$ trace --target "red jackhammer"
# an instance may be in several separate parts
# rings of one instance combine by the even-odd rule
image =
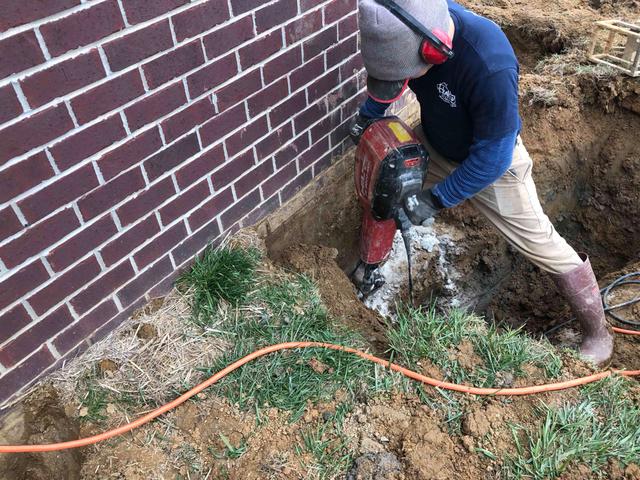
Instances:
[[[361,298],[365,298],[384,284],[384,279],[379,270],[379,265],[387,259],[392,249],[395,232],[400,229],[406,250],[408,263],[410,299],[413,304],[411,269],[410,234],[412,225],[403,209],[404,199],[421,191],[425,177],[429,160],[427,152],[412,130],[403,121],[396,117],[387,117],[371,123],[363,133],[357,148],[355,158],[355,176],[356,190],[363,209],[360,244],[360,262],[357,271],[362,267],[362,278],[356,281]]]

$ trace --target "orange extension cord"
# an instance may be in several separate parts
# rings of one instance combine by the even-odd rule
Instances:
[[[633,371],[609,370],[588,376],[567,381],[536,386],[498,389],[494,388],[480,388],[456,384],[438,380],[425,376],[396,364],[353,348],[333,344],[313,342],[291,342],[269,346],[256,351],[229,365],[205,381],[174,400],[152,411],[132,422],[100,434],[76,440],[58,443],[37,445],[22,445],[0,446],[0,453],[37,452],[55,451],[86,446],[121,435],[145,424],[178,406],[235,370],[255,359],[277,351],[305,348],[322,348],[351,353],[369,361],[373,362],[400,373],[407,377],[433,387],[476,395],[507,396],[520,396],[562,390],[594,382],[615,374],[629,377],[640,376],[640,370]],[[624,334],[635,335],[640,335],[639,331],[621,329],[616,327],[614,331]]]

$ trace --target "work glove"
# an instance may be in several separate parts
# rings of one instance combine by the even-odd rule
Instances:
[[[359,142],[363,134],[368,127],[378,119],[365,117],[357,113],[349,126],[349,135],[356,146]]]
[[[404,209],[408,217],[412,224],[420,226],[427,226],[432,223],[435,216],[443,207],[439,199],[434,194],[431,189],[421,191],[416,194],[410,195],[405,198],[403,204]]]

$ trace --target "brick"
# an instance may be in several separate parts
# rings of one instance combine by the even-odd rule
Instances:
[[[152,128],[140,134],[113,150],[103,155],[97,162],[100,171],[107,182],[132,166],[137,164],[150,155],[162,148],[162,142],[157,128]]]
[[[173,268],[168,255],[142,273],[137,275],[135,279],[124,287],[116,294],[123,306],[128,306],[140,298],[149,290],[172,272]]]
[[[23,113],[23,109],[12,86],[10,84],[0,88],[0,124],[8,121],[18,116]]]
[[[23,328],[30,324],[32,320],[23,305],[19,304],[12,309],[0,316],[0,324],[2,325],[2,329],[0,329],[0,344],[3,343],[12,336]]]
[[[79,315],[83,315],[108,297],[118,288],[135,276],[135,272],[130,261],[126,260],[103,275],[88,284],[88,286],[72,298],[70,302],[74,309]]]
[[[199,253],[203,248],[209,244],[221,234],[219,229],[217,220],[213,220],[175,248],[171,253],[177,265],[181,265],[188,261],[191,261],[195,255]]]
[[[203,123],[215,115],[214,107],[209,96],[207,96],[168,118],[160,124],[167,142],[172,142],[179,137]]]
[[[100,274],[101,269],[95,257],[92,256],[73,267],[44,288],[32,296],[28,300],[35,312],[39,315],[43,314],[55,305],[83,287]]]
[[[324,7],[325,21],[326,25],[327,24],[333,23],[345,17],[357,9],[357,0],[333,0]]]
[[[324,59],[320,56],[319,56],[291,72],[290,79],[291,91],[293,92],[321,76],[324,72]]]
[[[276,26],[283,23],[287,20],[296,16],[298,12],[297,0],[277,0],[277,1],[265,7],[260,9],[255,12],[255,20],[257,32],[259,34]]]
[[[281,168],[293,161],[297,156],[309,147],[309,137],[307,133],[301,135],[274,155],[275,164],[277,169]]]
[[[283,47],[282,40],[282,35],[280,30],[277,30],[256,40],[255,40],[250,44],[239,49],[240,64],[242,69],[246,70],[250,67],[266,59],[276,53]]]
[[[0,204],[4,203],[20,195],[54,175],[54,173],[44,152],[40,152],[0,172]]]
[[[351,56],[356,54],[358,52],[357,45],[357,36],[353,35],[347,39],[328,49],[326,54],[327,62],[327,69],[329,69]]]
[[[357,13],[354,13],[343,18],[338,24],[338,32],[339,40],[342,40],[355,33],[358,31],[358,20]]]
[[[323,25],[322,18],[322,10],[319,9],[308,13],[304,15],[300,18],[292,22],[285,26],[285,36],[287,45],[290,45],[308,37],[321,30]]]
[[[252,16],[248,15],[243,17],[236,21],[230,24],[215,30],[211,33],[204,36],[202,40],[206,51],[207,58],[212,59],[224,54],[230,51],[239,45],[253,38],[253,27]]]
[[[122,0],[123,5],[127,19],[130,24],[136,24],[154,18],[188,3],[191,0],[156,0],[152,1],[146,0]]]
[[[259,142],[256,146],[257,158],[258,162],[266,158],[283,145],[287,143],[293,136],[293,130],[291,122],[290,122],[273,131],[267,137]]]
[[[329,151],[329,141],[328,137],[324,137],[324,138],[315,144],[308,150],[299,156],[298,163],[300,171],[305,170],[308,166],[312,165],[315,161],[322,157],[325,153]]]
[[[324,118],[310,129],[311,137],[311,142],[315,143],[319,140],[327,135],[335,128],[340,124],[341,120],[340,109],[336,109]]]
[[[272,195],[277,192],[296,176],[297,172],[297,168],[295,162],[291,162],[283,168],[276,172],[277,173],[264,182],[261,187],[264,196],[267,197]]]
[[[216,168],[224,163],[225,157],[222,145],[221,143],[194,160],[187,164],[176,172],[175,175],[178,185],[181,190],[187,188],[211,172]]]
[[[312,178],[312,172],[310,168],[302,173],[282,189],[280,193],[280,197],[283,204],[291,198],[310,182]]]
[[[231,0],[233,14],[237,16],[243,13],[247,12],[267,3],[270,0]]]
[[[119,71],[129,66],[133,65],[162,51],[169,49],[173,47],[173,42],[170,29],[169,20],[164,20],[114,40],[108,43],[103,46],[110,67],[113,72]]]
[[[118,314],[118,310],[113,300],[107,300],[93,311],[65,330],[53,340],[53,344],[59,353],[63,355],[70,351],[77,345],[92,334],[96,330],[102,326]]]
[[[304,60],[306,61],[324,52],[329,47],[337,42],[337,26],[333,26],[322,31],[303,43]]]
[[[37,286],[49,279],[49,275],[43,264],[37,260],[10,276],[5,276],[0,283],[0,311],[32,290]]]
[[[18,205],[27,220],[31,223],[35,223],[57,209],[71,203],[81,196],[97,187],[99,183],[92,165],[88,164],[70,174],[63,177],[57,178],[55,182],[50,184],[44,188],[20,201]]]
[[[356,55],[344,63],[340,67],[340,74],[342,79],[345,80],[350,77],[355,76],[364,71],[364,66],[361,55]]]
[[[206,146],[216,142],[230,132],[246,122],[247,118],[244,104],[240,104],[235,107],[224,112],[218,115],[200,127],[201,138],[204,146]]]
[[[117,108],[144,94],[144,89],[140,75],[138,70],[133,70],[108,81],[78,96],[71,100],[71,105],[76,117],[81,124],[87,123],[101,115]]]
[[[75,57],[60,63],[52,67],[29,76],[20,82],[29,104],[33,108],[39,107],[55,99],[93,83],[105,77],[105,72],[98,53],[95,49],[86,54]]]
[[[324,75],[307,87],[307,97],[309,102],[312,102],[324,96],[339,83],[339,72],[337,68]]]
[[[229,161],[221,168],[212,175],[212,182],[215,190],[221,190],[232,183],[255,165],[253,150],[249,150],[244,153],[233,160]]]
[[[300,0],[300,2],[301,12],[305,12],[325,2],[327,0]]]
[[[327,169],[331,164],[331,159],[337,153],[333,152],[328,153],[322,157],[313,164],[313,176],[314,178]]]
[[[143,68],[149,88],[153,89],[203,64],[205,60],[199,39],[189,43],[163,55],[160,57],[144,65]]]
[[[125,109],[125,115],[131,131],[135,131],[182,106],[187,100],[184,87],[180,81],[150,96],[144,98]]]
[[[183,192],[169,203],[160,209],[160,217],[163,225],[168,225],[174,222],[174,221],[194,208],[209,197],[210,193],[208,182],[203,180],[188,190]]]
[[[84,220],[87,221],[103,213],[129,196],[145,187],[144,177],[138,167],[115,178],[78,200],[78,206]]]
[[[179,222],[156,238],[135,254],[134,259],[139,269],[144,268],[168,252],[180,242],[188,236],[184,222]]]
[[[49,263],[55,272],[59,272],[65,269],[109,239],[117,234],[117,228],[111,216],[107,214],[91,225],[86,225],[84,229],[77,233],[72,237],[54,249],[48,254],[47,259]]]
[[[51,56],[58,56],[70,50],[92,43],[124,28],[124,23],[116,0],[109,0],[46,24],[42,25],[40,29]]]
[[[26,229],[24,233],[4,246],[0,247],[0,257],[8,268],[14,268],[29,258],[40,253],[48,247],[79,227],[79,222],[73,210],[69,208],[64,210],[49,218],[37,224]]]
[[[225,140],[225,144],[228,156],[233,157],[242,150],[251,145],[259,138],[267,134],[268,130],[267,115],[263,115]]]
[[[263,72],[264,80],[267,85],[278,79],[287,75],[296,68],[300,66],[302,62],[302,50],[300,46],[298,46],[276,57],[268,62],[263,68]]]
[[[67,307],[63,306],[41,320],[36,324],[18,337],[10,342],[0,349],[0,361],[7,367],[13,366],[36,350],[51,337],[71,323],[73,319]]]
[[[247,100],[250,117],[255,117],[265,111],[272,106],[288,96],[288,85],[286,79],[282,79],[277,82],[261,90]]]
[[[190,228],[194,232],[202,227],[215,217],[222,211],[234,202],[232,193],[230,188],[228,188],[213,197],[189,215],[188,220]]]
[[[262,87],[262,83],[259,70],[257,69],[241,77],[230,84],[216,91],[217,103],[220,112],[224,111],[240,102],[257,91]]]
[[[192,133],[187,136],[179,140],[164,150],[161,151],[151,157],[144,162],[144,167],[147,173],[149,180],[152,181],[156,179],[166,172],[172,169],[194,155],[199,151],[199,146],[196,134]]]
[[[147,218],[123,233],[101,249],[100,252],[107,267],[109,267],[125,257],[130,255],[132,251],[147,240],[159,233],[160,229],[157,221],[155,215],[151,215]]]
[[[10,159],[25,153],[34,148],[47,143],[74,128],[73,123],[64,104],[59,104],[22,120],[0,131],[0,138],[2,138],[2,142],[0,142],[0,166]]]
[[[348,138],[349,130],[349,126],[351,119],[348,119],[343,123],[331,133],[330,137],[331,145],[334,146],[338,145]]]
[[[0,78],[4,78],[32,67],[43,63],[45,59],[34,32],[30,30],[12,36],[0,41],[0,58],[3,60],[0,63]]]
[[[233,204],[231,208],[221,215],[222,228],[225,230],[229,229],[233,224],[240,220],[252,210],[259,205],[261,201],[259,191],[257,188],[255,191]]]
[[[115,115],[106,119],[80,131],[58,143],[55,144],[49,149],[54,158],[59,169],[63,171],[79,163],[83,160],[104,149],[126,136],[126,132],[119,115]]]
[[[45,344],[28,359],[18,366],[6,374],[0,377],[0,405],[8,400],[17,392],[32,383],[41,374],[55,363],[55,359]]]
[[[346,102],[352,98],[357,95],[358,91],[357,78],[352,78],[344,83],[338,88],[332,91],[329,96],[329,101],[330,109],[336,106],[342,106]],[[350,118],[353,113],[355,113],[355,109],[351,110],[347,116]]]
[[[273,162],[269,159],[264,161],[255,168],[235,182],[235,190],[238,197],[242,197],[248,193],[269,177],[273,172]]]
[[[116,212],[121,221],[122,226],[128,226],[154,209],[168,199],[175,195],[176,191],[171,178],[168,177],[163,180],[151,186],[146,190],[137,194],[136,196],[117,209]]]
[[[269,113],[270,123],[272,128],[290,120],[296,112],[300,112],[305,109],[307,105],[306,100],[306,93],[304,90],[288,97],[285,101],[272,109]]]
[[[305,130],[327,114],[327,107],[325,101],[321,101],[315,103],[294,117],[295,132],[298,134]]]
[[[168,276],[160,282],[153,287],[147,294],[148,298],[156,298],[163,297],[170,293],[174,286],[176,281],[182,272],[178,269],[176,269]]]
[[[257,208],[252,211],[243,221],[243,226],[246,227],[251,226],[257,224],[261,220],[274,211],[280,206],[279,195],[274,195],[264,202]]]
[[[186,10],[175,15],[171,18],[178,43],[179,42],[199,34],[214,27],[230,18],[230,14],[228,6],[228,2],[214,1],[210,1]]]
[[[0,242],[4,241],[7,238],[19,232],[23,228],[18,218],[14,212],[11,207],[7,207],[0,210]]]
[[[43,0],[27,2],[23,0],[4,0],[2,6],[3,11],[0,17],[0,31],[4,31],[10,28],[32,22],[32,21],[42,19],[49,16],[74,6],[80,4],[80,0]]]
[[[191,97],[197,97],[209,90],[217,87],[224,82],[235,76],[238,72],[237,64],[234,53],[232,53],[195,72],[187,77],[188,86]]]

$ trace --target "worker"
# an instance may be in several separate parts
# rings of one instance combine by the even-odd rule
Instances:
[[[429,172],[423,191],[404,200],[404,208],[412,223],[419,225],[429,221],[443,209],[454,207],[467,200],[488,219],[513,246],[534,264],[550,274],[579,321],[582,329],[581,356],[599,365],[607,364],[613,353],[613,335],[606,321],[597,281],[587,256],[576,252],[555,229],[540,205],[532,175],[532,161],[519,135],[522,125],[519,114],[518,95],[519,66],[514,51],[505,35],[495,23],[451,1],[434,0],[359,0],[359,19],[362,55],[367,74],[367,97],[351,125],[351,135],[355,142],[370,123],[383,116],[390,104],[400,98],[407,86],[415,93],[421,109],[421,125],[415,130],[430,155]]]

